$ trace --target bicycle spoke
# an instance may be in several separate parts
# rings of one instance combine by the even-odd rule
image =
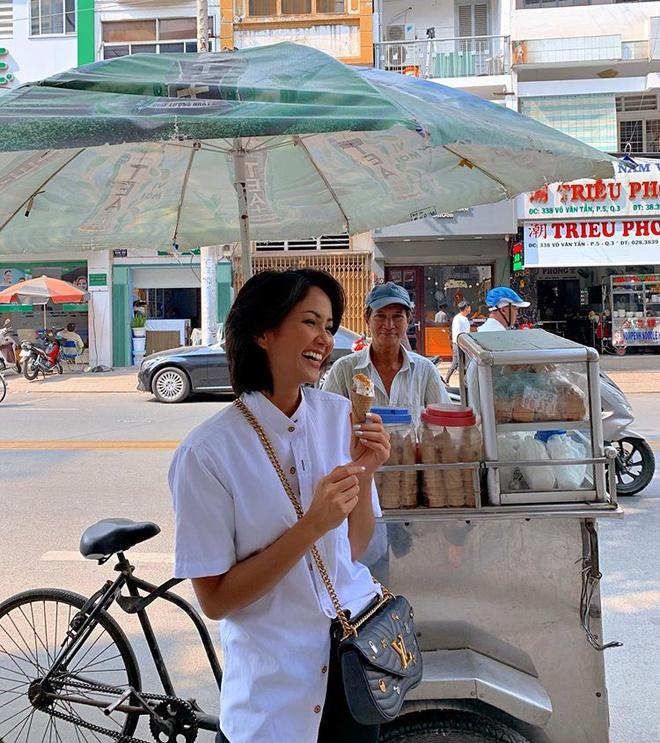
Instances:
[[[22,731],[27,720],[33,718],[34,714],[34,709],[30,706],[29,710],[26,716],[17,723],[8,731],[1,734],[5,737],[0,737],[0,740],[5,740],[14,730],[20,726]]]
[[[83,656],[77,660],[77,664],[72,670],[73,673],[80,667],[85,659],[93,649],[102,637],[107,634],[104,629],[97,637],[94,641],[87,649]],[[92,660],[93,660],[101,654],[110,647],[112,647],[112,643],[99,652]]]
[[[15,640],[4,627],[0,624],[0,629],[4,632],[14,645],[18,651],[21,655],[23,659],[34,666],[35,664],[31,658],[24,654],[22,648],[17,644]],[[13,624],[13,620],[10,616],[10,618]],[[30,652],[29,649],[28,647],[28,652]]]

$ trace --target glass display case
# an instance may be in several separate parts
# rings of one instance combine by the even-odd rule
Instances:
[[[660,274],[629,274],[611,276],[604,288],[605,305],[610,311],[612,344],[615,348],[625,350],[626,347],[656,346],[660,345]]]
[[[608,500],[601,414],[598,355],[595,350],[543,331],[543,329],[464,334],[459,337],[461,353],[461,377],[464,403],[479,411],[483,437],[487,487],[486,498],[489,505],[505,505],[604,502]]]

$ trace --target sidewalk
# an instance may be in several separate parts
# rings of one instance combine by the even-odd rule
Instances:
[[[96,373],[65,370],[63,375],[49,375],[44,379],[40,376],[34,382],[29,382],[21,375],[8,371],[4,373],[9,392],[33,394],[55,393],[76,393],[80,394],[97,393],[137,393],[137,368],[131,367],[114,369],[110,372]]]
[[[12,392],[41,394],[46,393],[137,393],[137,369],[133,367],[123,367],[104,373],[98,373],[67,371],[62,375],[53,375],[30,382],[22,376],[9,371],[4,373],[9,388]],[[602,368],[623,390],[626,394],[647,394],[660,393],[660,355],[646,355],[619,358],[610,356],[601,357]],[[454,384],[458,384],[458,373],[451,378]],[[450,364],[446,363],[442,365],[443,374]]]

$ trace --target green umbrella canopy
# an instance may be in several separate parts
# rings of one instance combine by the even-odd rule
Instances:
[[[252,240],[292,239],[345,231],[353,233],[450,210],[504,199],[558,180],[611,177],[612,158],[580,142],[505,108],[438,84],[377,70],[347,66],[312,48],[286,43],[234,52],[191,55],[137,55],[94,63],[12,91],[0,98],[0,189],[0,252],[48,252],[59,248],[102,249],[117,247],[184,248],[246,240],[248,223]]]

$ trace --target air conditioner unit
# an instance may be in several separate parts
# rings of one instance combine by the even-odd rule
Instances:
[[[404,66],[406,62],[407,52],[405,42],[411,41],[415,41],[415,28],[414,24],[397,24],[385,26],[385,41],[389,42],[386,47],[386,68],[400,68]]]
[[[385,41],[395,42],[396,41],[415,41],[415,28],[414,24],[407,23],[405,24],[389,25],[385,27]]]

